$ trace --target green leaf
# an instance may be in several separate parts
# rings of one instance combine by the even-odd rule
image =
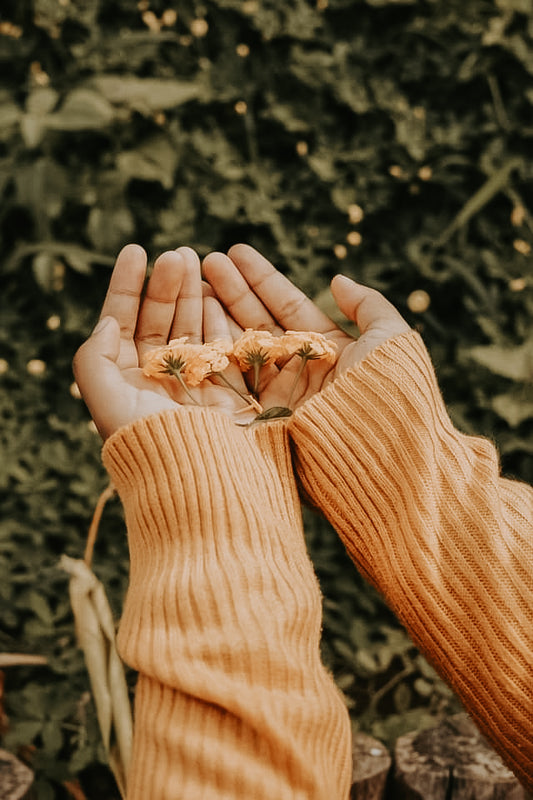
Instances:
[[[89,88],[74,88],[67,96],[59,111],[45,118],[46,126],[51,129],[63,131],[79,131],[100,129],[110,125],[114,119],[115,113],[113,107],[102,94]]]
[[[48,721],[43,726],[41,733],[44,750],[47,755],[57,755],[63,746],[63,738],[61,730],[57,722],[52,721]]]
[[[417,678],[414,682],[414,689],[420,696],[425,697],[430,697],[433,692],[433,685],[428,681],[422,678]]]
[[[286,407],[273,407],[264,411],[255,418],[254,421],[255,422],[280,418],[291,416],[294,412],[292,410]]]
[[[498,395],[491,400],[492,407],[500,417],[501,417],[512,427],[517,427],[523,422],[529,419],[533,419],[533,401],[530,386],[527,395],[523,387],[518,386],[506,393]]]
[[[9,129],[17,123],[21,115],[21,111],[18,105],[10,99],[8,93],[2,93],[2,97],[0,99],[0,132],[4,129]]]
[[[26,110],[28,114],[37,116],[43,116],[52,112],[58,101],[59,95],[57,91],[50,87],[41,87],[30,92],[26,101]]]
[[[35,255],[32,260],[32,272],[37,282],[46,293],[52,290],[54,282],[54,267],[56,260],[51,253],[41,252]]]
[[[396,688],[393,695],[395,710],[396,708],[397,713],[402,714],[409,710],[411,706],[412,694],[409,686],[405,683],[400,683]]]
[[[121,105],[144,114],[151,114],[156,111],[171,109],[182,105],[199,96],[201,92],[200,85],[192,81],[182,81],[170,79],[154,78],[140,78],[128,75],[118,75],[109,74],[98,76],[92,79],[91,83],[102,97],[106,101],[115,105]]]
[[[174,184],[174,174],[178,161],[178,154],[175,146],[170,143],[168,137],[161,135],[148,139],[136,149],[123,151],[117,156],[117,166],[124,178],[136,178],[148,181],[159,181],[165,188],[170,189]]]
[[[464,350],[463,354],[468,358],[485,367],[495,374],[520,382],[533,382],[533,335],[520,346],[514,347],[505,347],[497,345],[480,346]]]

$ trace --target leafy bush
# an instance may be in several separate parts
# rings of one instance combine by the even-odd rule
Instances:
[[[56,567],[61,552],[80,556],[94,503],[106,480],[99,458],[99,443],[81,403],[71,394],[70,357],[94,324],[116,251],[129,240],[143,243],[152,258],[163,249],[189,244],[203,254],[244,240],[259,248],[306,291],[332,309],[325,287],[333,274],[340,270],[385,292],[411,323],[421,330],[434,359],[450,413],[461,430],[491,436],[499,446],[505,473],[533,481],[533,343],[530,320],[533,312],[531,116],[533,59],[530,0],[263,0],[182,0],[176,13],[160,0],[4,0],[0,22],[0,228],[3,284],[0,334],[1,482],[0,592],[4,609],[1,626],[2,650],[46,653],[48,666],[9,669],[5,701],[11,724],[3,744],[30,757],[38,773],[38,798],[66,796],[65,782],[79,775],[87,796],[116,796],[105,771],[83,663],[75,644],[65,576]],[[324,656],[346,694],[355,724],[390,743],[400,732],[425,724],[456,702],[415,650],[381,601],[356,574],[333,533],[320,520],[308,516],[309,545],[325,594]],[[106,513],[94,561],[118,617],[127,576],[127,556],[120,507],[114,502]]]

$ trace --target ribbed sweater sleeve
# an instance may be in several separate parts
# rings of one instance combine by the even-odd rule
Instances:
[[[304,541],[298,496],[291,461],[285,422],[276,421],[246,429],[236,426],[227,416],[205,409],[183,409],[146,418],[118,431],[104,446],[103,459],[125,508],[131,561],[130,581],[117,639],[124,660],[139,672],[135,702],[134,747],[127,800],[337,800],[348,798],[351,773],[349,717],[339,692],[320,661],[321,596]]]
[[[297,471],[305,492],[333,523],[360,572],[382,593],[417,645],[453,689],[508,765],[529,788],[533,786],[533,488],[501,477],[496,450],[488,440],[458,433],[447,415],[427,352],[418,333],[409,332],[387,342],[301,407],[290,422]]]

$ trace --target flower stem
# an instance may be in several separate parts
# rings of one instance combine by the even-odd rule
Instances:
[[[308,360],[308,356],[303,354],[299,354],[301,359],[301,363],[298,370],[290,392],[289,398],[287,403],[287,407],[291,409],[291,404],[296,387],[302,375]]]
[[[262,365],[258,359],[255,359],[253,365],[254,377],[253,392],[254,396],[257,396],[258,388],[259,384],[260,370]]]
[[[181,386],[187,395],[191,400],[194,404],[200,406],[201,404],[194,397],[187,386],[181,374],[181,369],[177,370],[173,373],[178,380]]]
[[[225,385],[233,391],[250,406],[257,410],[259,405],[256,400],[252,396],[241,393],[236,387],[231,384],[223,374],[222,372],[216,372],[212,374],[220,378]]]

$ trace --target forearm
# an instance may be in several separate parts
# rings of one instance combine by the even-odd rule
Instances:
[[[378,587],[419,646],[453,688],[511,766],[523,780],[533,785],[533,668],[530,661],[533,650],[533,493],[530,487],[500,478],[497,455],[490,441],[458,434],[447,416],[425,348],[416,334],[410,332],[387,343],[297,412],[290,425],[299,475],[305,491],[336,526],[351,556],[366,577]]]
[[[299,508],[283,422],[244,431],[220,414],[198,409],[183,410],[146,419],[118,433],[106,446],[104,459],[124,503],[131,555],[130,585],[119,633],[119,645],[124,659],[140,672],[137,695],[134,753],[128,798],[199,800],[203,798],[346,798],[350,779],[349,727],[345,707],[319,659],[321,595],[305,549]]]

